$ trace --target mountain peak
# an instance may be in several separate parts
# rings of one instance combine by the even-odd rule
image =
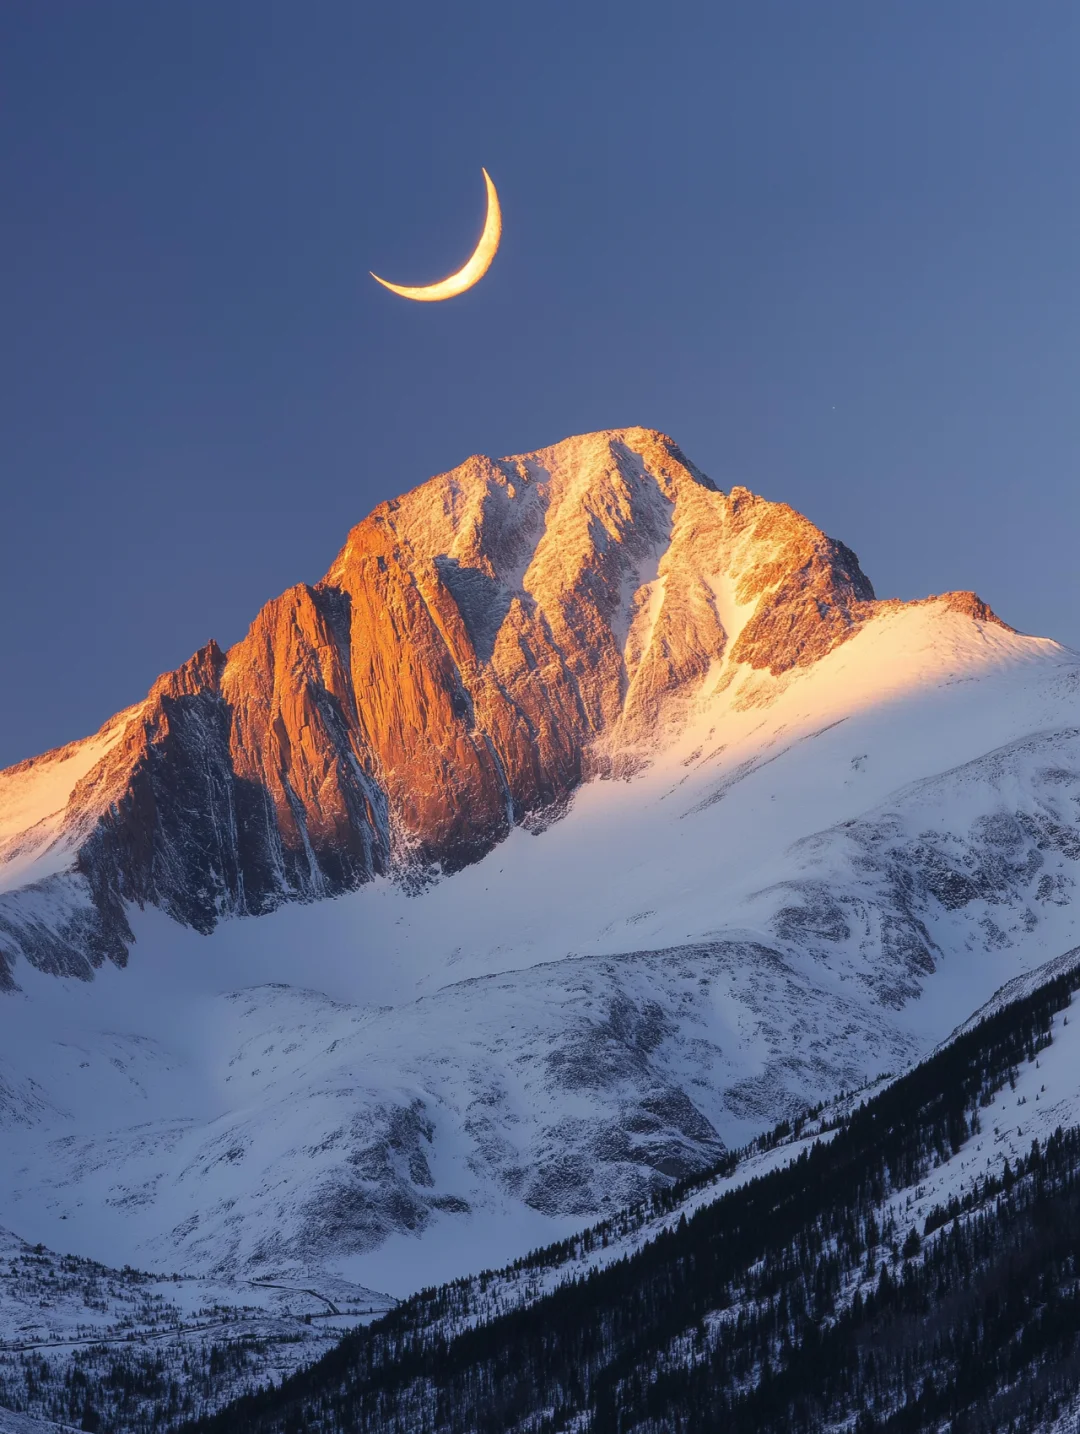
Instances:
[[[498,459],[478,455],[377,508],[354,528],[323,581],[292,588],[263,607],[245,637],[225,654],[212,642],[154,684],[145,703],[114,720],[73,759],[38,758],[40,798],[26,798],[0,851],[19,858],[6,869],[10,895],[0,899],[0,954],[83,974],[106,955],[121,960],[129,938],[124,903],[153,904],[202,931],[229,914],[260,913],[289,900],[311,900],[355,887],[384,872],[415,882],[474,861],[521,822],[540,823],[590,774],[633,770],[665,743],[702,701],[768,700],[768,683],[812,666],[884,611],[853,553],[791,508],[737,487],[725,494],[694,466],[668,436],[646,428],[626,428],[576,436],[546,448]],[[946,607],[982,623],[999,621],[974,595],[950,595]],[[14,778],[0,773],[0,809]]]
[[[152,702],[161,698],[178,698],[191,695],[206,690],[216,690],[226,663],[226,658],[216,640],[212,639],[177,669],[163,674],[153,684],[148,695],[148,701]]]

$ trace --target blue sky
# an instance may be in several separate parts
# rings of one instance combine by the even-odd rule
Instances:
[[[0,662],[6,675],[0,719],[0,764],[85,734],[211,637],[236,641],[262,602],[293,582],[321,577],[347,532],[374,504],[477,452],[520,452],[584,430],[639,423],[667,430],[722,487],[738,483],[794,505],[856,550],[883,597],[973,587],[1013,624],[1080,645],[1076,567],[1080,278],[1080,8],[1070,3],[878,3],[604,4],[360,4],[353,0],[185,0],[185,4],[8,0],[0,8]],[[447,305],[411,305],[377,288],[368,269],[407,284],[441,278],[470,252],[482,218],[484,164],[504,201],[504,244],[483,284]]]

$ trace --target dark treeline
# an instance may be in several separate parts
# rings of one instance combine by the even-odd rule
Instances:
[[[1080,977],[1075,971],[993,1015],[853,1112],[834,1133],[786,1166],[722,1196],[633,1255],[564,1285],[546,1297],[448,1340],[432,1329],[432,1315],[452,1298],[411,1300],[368,1329],[355,1332],[310,1369],[186,1428],[190,1434],[361,1434],[497,1434],[516,1429],[552,1434],[584,1415],[593,1434],[812,1431],[857,1415],[859,1433],[950,1428],[952,1432],[1039,1428],[1080,1385],[1080,1131],[1060,1132],[1014,1165],[986,1171],[950,1208],[936,1210],[920,1229],[902,1223],[903,1201],[891,1200],[955,1154],[978,1128],[981,1108],[1051,1041],[1053,1016],[1067,1006]]]
[[[248,1337],[180,1351],[171,1345],[156,1351],[105,1344],[76,1349],[70,1363],[48,1357],[50,1351],[9,1355],[0,1365],[0,1409],[9,1409],[96,1434],[122,1430],[129,1434],[160,1434],[207,1407],[209,1400],[219,1399],[222,1386],[242,1389],[254,1385],[262,1363],[255,1357],[266,1352],[266,1344]]]

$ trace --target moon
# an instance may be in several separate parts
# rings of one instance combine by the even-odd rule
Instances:
[[[473,253],[462,268],[441,281],[427,286],[413,287],[394,284],[373,273],[370,275],[383,287],[404,298],[421,302],[434,302],[449,299],[462,293],[475,285],[484,276],[491,264],[500,243],[502,224],[501,211],[496,188],[486,170],[482,169],[487,191],[487,211],[483,232]]]

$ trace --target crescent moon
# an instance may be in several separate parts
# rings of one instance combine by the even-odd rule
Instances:
[[[371,272],[372,277],[382,286],[401,297],[420,302],[434,302],[449,299],[464,292],[476,284],[484,276],[491,264],[500,243],[502,225],[501,212],[497,191],[486,169],[482,169],[487,191],[487,211],[483,231],[474,252],[462,268],[441,281],[427,286],[415,287],[396,285]]]

